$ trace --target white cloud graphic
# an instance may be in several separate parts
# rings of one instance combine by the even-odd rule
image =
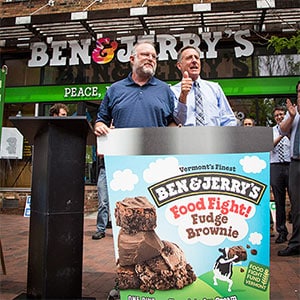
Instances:
[[[232,242],[236,242],[245,238],[249,231],[248,219],[252,218],[255,214],[256,210],[255,204],[249,203],[245,207],[245,201],[237,198],[232,198],[228,200],[227,196],[219,195],[218,197],[208,194],[199,198],[199,196],[193,196],[178,200],[167,205],[165,213],[166,218],[169,223],[176,226],[181,240],[188,244],[201,243],[210,246],[214,246],[219,245],[224,242],[226,238]]]
[[[260,245],[263,238],[262,234],[257,232],[253,232],[255,233],[251,233],[249,239],[250,242],[254,245]]]
[[[156,161],[149,164],[149,168],[144,170],[143,177],[145,181],[145,182],[149,183],[158,182],[163,180],[177,175],[182,174],[179,170],[179,166],[178,161],[175,157],[169,157],[165,159],[157,159]]]
[[[263,160],[256,156],[246,156],[243,158],[239,160],[241,161],[239,161],[243,168],[243,171],[247,173],[252,173],[256,174],[261,172],[262,170],[266,168],[266,162]]]
[[[122,191],[131,191],[134,189],[134,185],[138,183],[138,176],[131,171],[133,170],[127,169],[126,169],[122,171],[120,170],[113,173],[113,178],[110,183],[110,188],[115,191],[121,190]]]

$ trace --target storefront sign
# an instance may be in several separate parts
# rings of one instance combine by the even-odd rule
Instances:
[[[101,97],[101,93],[99,93],[98,88],[97,86],[91,86],[83,87],[78,86],[74,87],[65,87],[64,90],[64,98],[74,98],[87,97],[91,98],[96,97],[100,98]]]
[[[35,103],[48,102],[73,101],[82,101],[95,100],[97,101],[103,99],[109,84],[95,84],[81,85],[74,85],[38,86],[16,87],[7,87],[6,92],[5,103]],[[281,95],[285,96],[294,93],[294,87],[297,83],[299,77],[295,76],[296,77],[275,77],[251,78],[218,79],[217,81],[222,87],[227,96],[237,96],[239,97],[253,95]],[[168,83],[172,85],[178,82],[174,81],[168,81]]]
[[[115,56],[119,62],[124,63],[129,61],[130,54],[136,40],[136,36],[122,37],[119,42],[110,40],[110,38],[101,38],[97,40],[96,47],[91,54],[90,49],[93,40],[86,39],[79,41],[75,40],[67,41],[53,41],[50,45],[43,42],[32,43],[30,47],[32,52],[31,58],[28,63],[28,67],[41,67],[48,64],[51,66],[58,66],[86,64],[91,64],[91,61],[98,64],[108,64]],[[159,54],[158,61],[176,60],[177,56],[176,46],[179,41],[183,46],[192,45],[200,48],[201,42],[205,43],[208,50],[205,54],[207,59],[218,58],[216,47],[219,41],[225,39],[233,38],[237,46],[233,48],[236,58],[251,56],[254,50],[253,44],[245,38],[251,37],[250,30],[241,30],[234,33],[230,30],[223,32],[205,32],[200,35],[189,33],[179,35],[178,41],[175,36],[167,34],[156,35],[156,41],[159,47]],[[138,40],[150,40],[154,41],[154,35],[138,37]],[[70,57],[64,56],[63,51],[69,49],[71,54]],[[51,46],[51,56],[47,51],[49,46]],[[201,52],[201,58],[204,58],[204,52]],[[119,45],[123,47],[118,48]]]

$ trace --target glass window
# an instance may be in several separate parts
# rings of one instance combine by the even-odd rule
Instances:
[[[91,82],[91,77],[93,77],[94,72],[92,68],[92,65],[80,65],[76,66],[61,66],[55,67],[51,66],[46,66],[44,69],[44,77],[42,81],[43,86],[44,85],[53,84],[82,84],[86,83]]]
[[[243,119],[247,117],[254,119],[257,126],[274,126],[275,124],[272,111],[275,106],[281,106],[285,107],[285,103],[286,99],[281,97],[274,97],[270,98],[264,97],[257,97],[253,98],[228,98],[229,101],[238,121],[238,125],[241,125]]]
[[[257,70],[257,76],[292,76],[299,75],[300,65],[300,55],[270,55],[268,56],[257,56],[257,62],[258,66],[256,70]]]
[[[253,68],[252,61],[252,57],[245,57],[237,58],[235,57],[233,49],[218,49],[218,57],[214,59],[201,59],[202,65],[202,69],[201,76],[206,79],[225,78],[240,78],[251,77]]]
[[[8,71],[6,79],[6,86],[20,86],[39,85],[40,83],[40,68],[29,68],[27,65],[27,59],[8,59],[3,63],[8,66]]]

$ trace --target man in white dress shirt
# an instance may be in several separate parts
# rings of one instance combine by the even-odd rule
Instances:
[[[199,49],[193,46],[187,46],[179,50],[177,57],[177,66],[183,76],[182,81],[171,87],[180,103],[175,103],[179,111],[185,112],[187,118],[184,126],[237,126],[237,121],[228,101],[222,89],[218,83],[208,81],[201,79],[200,74],[201,69],[200,54]],[[203,121],[201,125],[198,125],[196,120],[197,115],[195,99],[196,87],[195,82],[198,82],[203,106]]]
[[[280,133],[279,125],[284,118],[285,114],[285,109],[282,107],[275,107],[273,111],[273,115],[275,120],[277,124],[273,128],[273,139],[274,147],[270,154],[270,181],[274,197],[276,208],[276,231],[278,232],[278,236],[275,242],[278,243],[283,243],[287,241],[288,231],[286,225],[286,194],[288,190],[289,175],[290,153],[290,141],[288,136],[282,135]]]
[[[278,251],[278,256],[291,256],[300,254],[300,183],[299,185],[300,179],[300,82],[299,80],[296,86],[297,96],[297,103],[293,104],[290,99],[287,99],[286,104],[288,112],[285,118],[280,124],[280,130],[281,134],[286,135],[290,135],[290,139],[291,145],[290,150],[291,159],[289,171],[289,191],[291,206],[292,228],[292,235],[289,240],[287,248]]]

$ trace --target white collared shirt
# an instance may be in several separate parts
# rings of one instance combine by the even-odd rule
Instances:
[[[280,141],[273,149],[270,153],[270,163],[278,163],[280,162],[279,157],[279,144],[281,143],[283,146],[284,162],[289,162],[291,161],[290,156],[290,139],[286,136],[284,136]],[[279,125],[275,125],[273,128],[273,140],[274,140],[280,136]]]

